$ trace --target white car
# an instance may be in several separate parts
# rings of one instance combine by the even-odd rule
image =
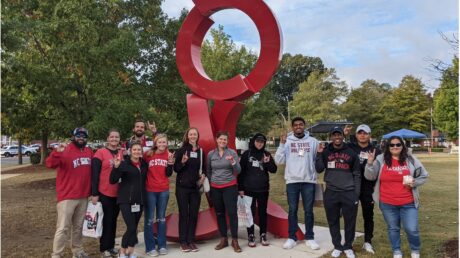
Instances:
[[[0,155],[7,157],[15,156],[18,155],[19,151],[18,153],[19,147],[17,146],[7,146],[1,149],[0,150]],[[38,152],[35,149],[22,146],[22,151],[21,151],[23,155],[29,156],[30,154]]]
[[[418,148],[422,147],[420,144],[414,143],[410,145],[412,146],[410,147],[414,148]]]

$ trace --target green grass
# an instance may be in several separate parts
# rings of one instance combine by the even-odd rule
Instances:
[[[458,156],[445,154],[421,154],[417,156],[424,165],[430,175],[428,182],[420,187],[421,199],[421,206],[419,212],[419,225],[421,233],[422,247],[421,253],[423,257],[444,257],[444,250],[443,246],[447,241],[458,237]],[[362,251],[363,237],[357,238],[354,243],[354,248],[358,257],[391,257],[392,253],[390,244],[387,235],[386,225],[382,215],[378,207],[375,207],[374,212],[375,229],[374,232],[373,244],[376,251],[376,255],[369,255],[364,251]],[[280,166],[277,174],[271,175],[270,182],[271,188],[269,197],[287,210],[288,206],[285,191],[284,172],[284,167]],[[323,207],[314,207],[315,221],[315,225],[327,226],[327,221]],[[401,239],[403,251],[407,256],[410,252],[405,234],[402,229],[402,235]],[[364,232],[361,208],[359,211],[356,230],[359,232]],[[299,208],[299,222],[303,222],[303,211]]]

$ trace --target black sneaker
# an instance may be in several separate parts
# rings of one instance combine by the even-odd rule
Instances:
[[[253,234],[252,234],[248,236],[248,246],[251,247],[256,247],[256,245],[255,238]]]
[[[260,241],[263,246],[269,246],[269,242],[267,240],[266,234],[264,233],[262,233],[260,237]]]

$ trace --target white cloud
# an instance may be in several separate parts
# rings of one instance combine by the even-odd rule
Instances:
[[[387,82],[394,86],[398,85],[404,75],[410,74],[421,79],[429,87],[437,86],[436,75],[430,72],[428,58],[441,59],[449,64],[454,53],[448,44],[439,37],[438,30],[450,35],[458,32],[458,0],[433,1],[427,0],[399,1],[395,0],[379,1],[375,0],[363,1],[354,0],[350,1],[300,0],[266,0],[268,4],[277,17],[283,33],[283,45],[285,53],[319,56],[327,67],[334,67],[341,79],[346,80],[349,85],[355,87],[367,79],[374,79],[380,82]],[[259,41],[255,27],[247,16],[238,11],[226,10],[213,15],[216,24],[222,24],[237,44],[243,44],[252,49],[259,49]],[[192,0],[166,0],[162,9],[170,16],[177,17],[184,6],[189,9],[193,7]]]

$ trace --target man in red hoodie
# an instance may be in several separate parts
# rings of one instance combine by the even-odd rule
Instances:
[[[71,247],[74,258],[85,258],[89,256],[84,252],[82,242],[82,228],[87,206],[88,198],[90,196],[91,184],[91,160],[93,153],[90,148],[86,146],[88,136],[88,132],[85,128],[79,127],[73,131],[70,145],[62,144],[54,150],[46,160],[46,166],[50,168],[57,168],[56,184],[57,204],[57,226],[53,244],[53,249],[52,258],[59,258],[63,256],[66,243],[69,241],[69,236],[71,233]]]

